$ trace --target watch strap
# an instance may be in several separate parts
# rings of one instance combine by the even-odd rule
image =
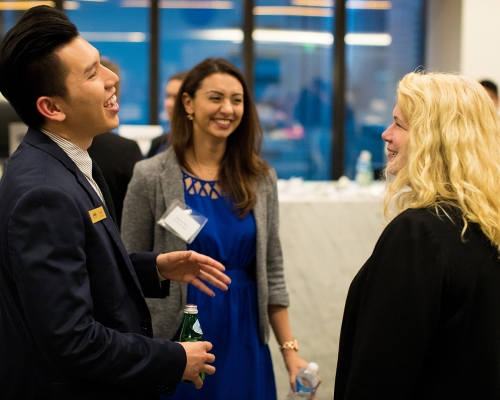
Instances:
[[[293,340],[282,343],[279,347],[280,351],[282,351],[286,349],[298,351],[299,349],[298,339],[293,339]]]

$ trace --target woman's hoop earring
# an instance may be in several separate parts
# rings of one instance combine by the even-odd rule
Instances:
[[[193,120],[193,114],[187,114],[187,119],[191,121]]]

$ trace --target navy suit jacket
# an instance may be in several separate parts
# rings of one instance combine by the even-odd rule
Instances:
[[[0,185],[0,390],[2,399],[143,399],[158,398],[158,393],[171,394],[181,379],[186,363],[185,350],[177,343],[153,339],[151,317],[144,297],[165,297],[168,293],[168,282],[160,287],[155,266],[156,253],[127,254],[111,217],[94,223],[88,212],[104,205],[85,177],[63,150],[39,130],[29,129],[24,140],[9,160]]]

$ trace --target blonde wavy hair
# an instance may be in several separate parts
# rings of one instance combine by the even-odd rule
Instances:
[[[500,134],[499,117],[492,101],[483,87],[476,81],[456,74],[427,72],[422,71],[407,74],[398,84],[397,99],[400,110],[409,123],[408,138],[400,150],[394,162],[401,162],[400,169],[395,177],[389,177],[386,171],[388,185],[384,203],[385,214],[389,215],[392,208],[398,213],[408,208],[423,208],[434,207],[438,213],[443,210],[443,206],[451,205],[460,210],[464,224],[462,239],[469,223],[477,223],[500,253]]]

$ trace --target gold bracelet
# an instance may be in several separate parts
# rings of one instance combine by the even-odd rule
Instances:
[[[298,341],[297,339],[293,339],[295,340],[288,341],[279,346],[280,351],[287,349],[298,351],[299,350],[299,346]]]

